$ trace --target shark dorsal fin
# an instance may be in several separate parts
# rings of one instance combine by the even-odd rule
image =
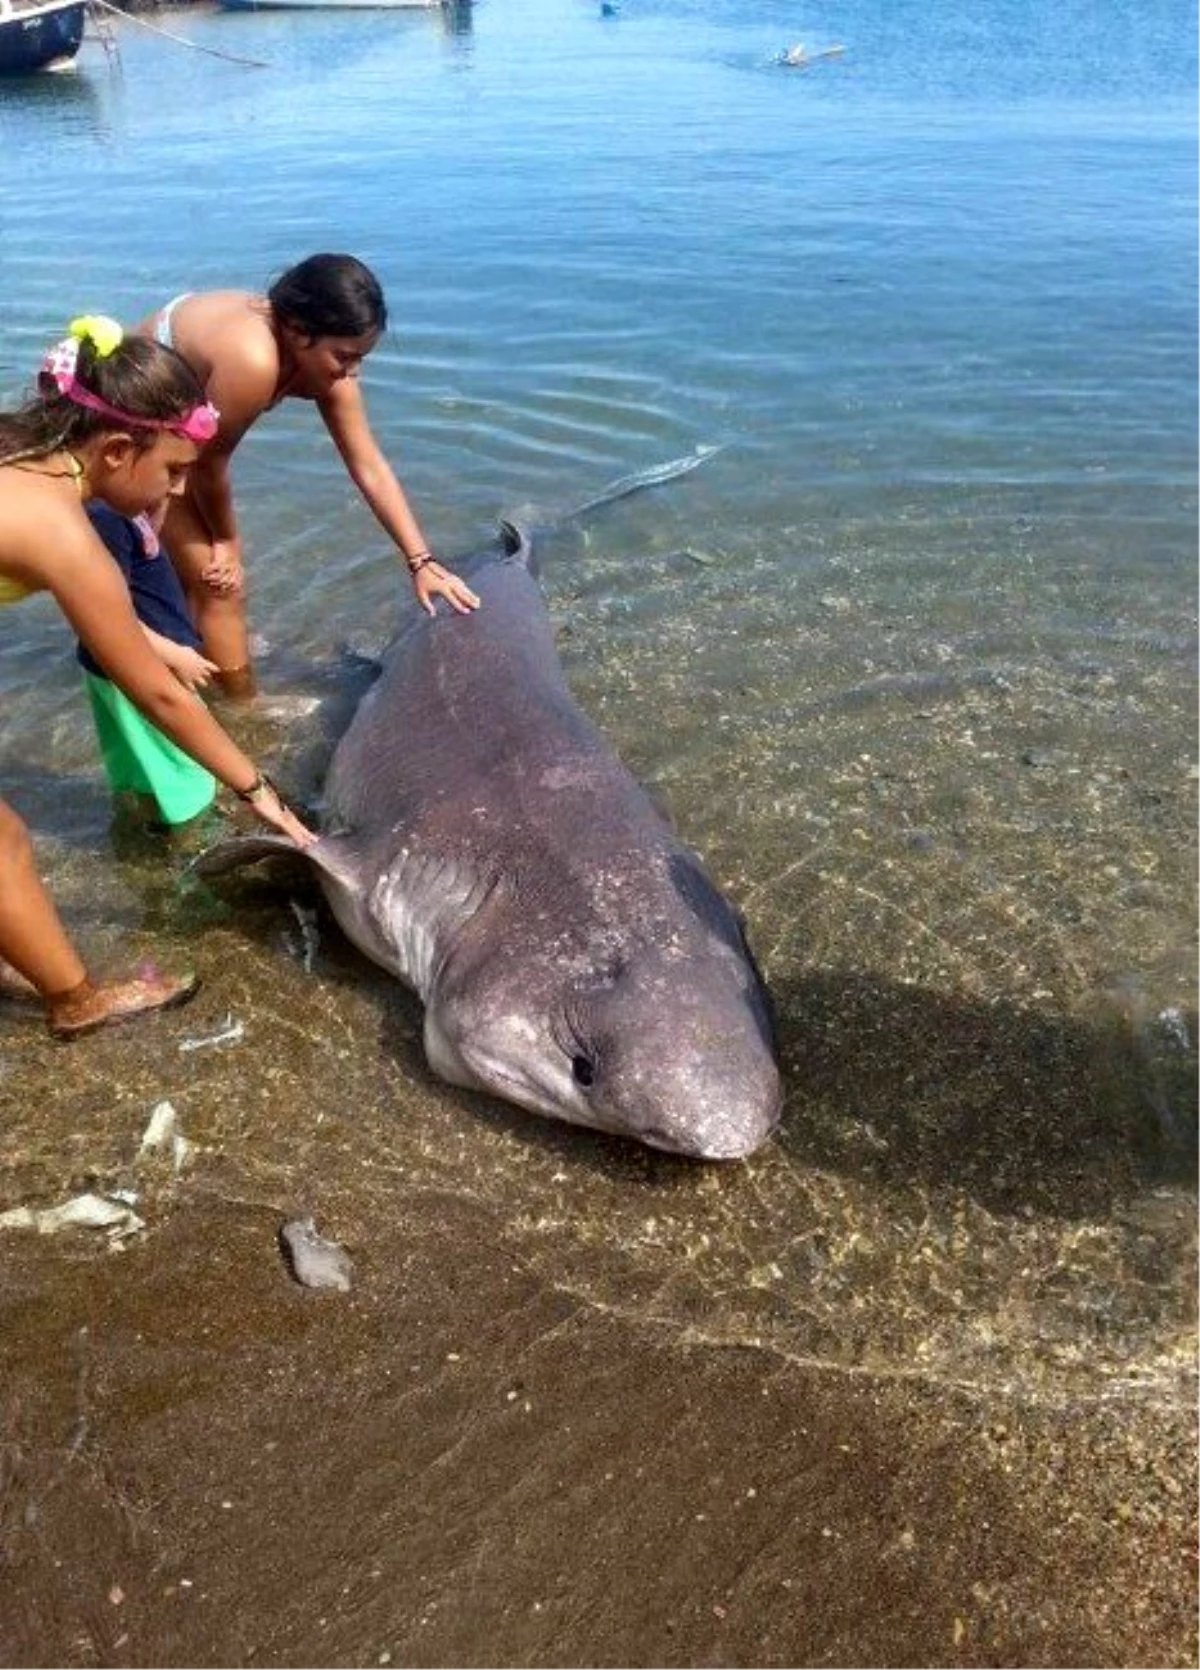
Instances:
[[[505,559],[523,566],[536,577],[539,568],[532,530],[522,522],[511,518],[501,518],[499,525],[501,540]]]

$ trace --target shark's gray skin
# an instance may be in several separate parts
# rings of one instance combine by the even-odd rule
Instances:
[[[421,613],[402,629],[334,754],[325,785],[322,839],[306,850],[340,926],[363,952],[413,987],[425,1005],[424,1042],[430,1064],[441,1077],[551,1117],[628,1137],[676,1154],[715,1160],[745,1157],[770,1136],[782,1104],[768,995],[745,938],[742,921],[567,689],[524,532],[507,525],[499,548],[455,566],[482,598],[472,615]],[[203,874],[293,846],[283,837],[263,835],[223,844],[198,862]]]

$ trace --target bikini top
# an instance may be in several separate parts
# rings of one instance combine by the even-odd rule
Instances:
[[[33,593],[37,589],[13,578],[0,574],[0,607],[17,603]],[[82,496],[83,466],[74,455],[68,452],[69,472]]]
[[[13,579],[0,575],[0,607],[17,602],[30,594],[32,589]]]

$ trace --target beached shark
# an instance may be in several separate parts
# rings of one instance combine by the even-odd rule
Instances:
[[[334,753],[324,788],[323,836],[301,854],[315,866],[334,915],[355,946],[416,990],[425,1007],[424,1041],[429,1063],[442,1078],[550,1117],[632,1138],[672,1153],[714,1160],[747,1156],[770,1136],[782,1102],[769,999],[738,913],[569,693],[533,567],[531,541],[520,528],[505,524],[497,546],[455,566],[482,598],[475,614],[420,613],[402,628]],[[299,852],[284,836],[260,835],[222,843],[196,862],[203,875],[279,851]]]

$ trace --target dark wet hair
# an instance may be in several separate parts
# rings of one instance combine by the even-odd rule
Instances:
[[[387,312],[382,288],[372,272],[360,260],[348,254],[322,253],[311,256],[286,271],[268,290],[267,296],[276,318],[297,328],[311,339],[330,336],[354,338],[386,330]]]
[[[135,420],[141,418],[155,424],[184,418],[205,400],[204,388],[188,363],[175,350],[146,339],[127,334],[110,354],[100,358],[91,339],[80,340],[74,374],[82,387]],[[49,373],[41,372],[38,379],[38,392],[15,412],[0,413],[0,463],[44,457],[60,449],[79,446],[102,432],[128,432],[139,451],[148,449],[162,430],[151,428],[143,429],[80,405],[61,393]]]

